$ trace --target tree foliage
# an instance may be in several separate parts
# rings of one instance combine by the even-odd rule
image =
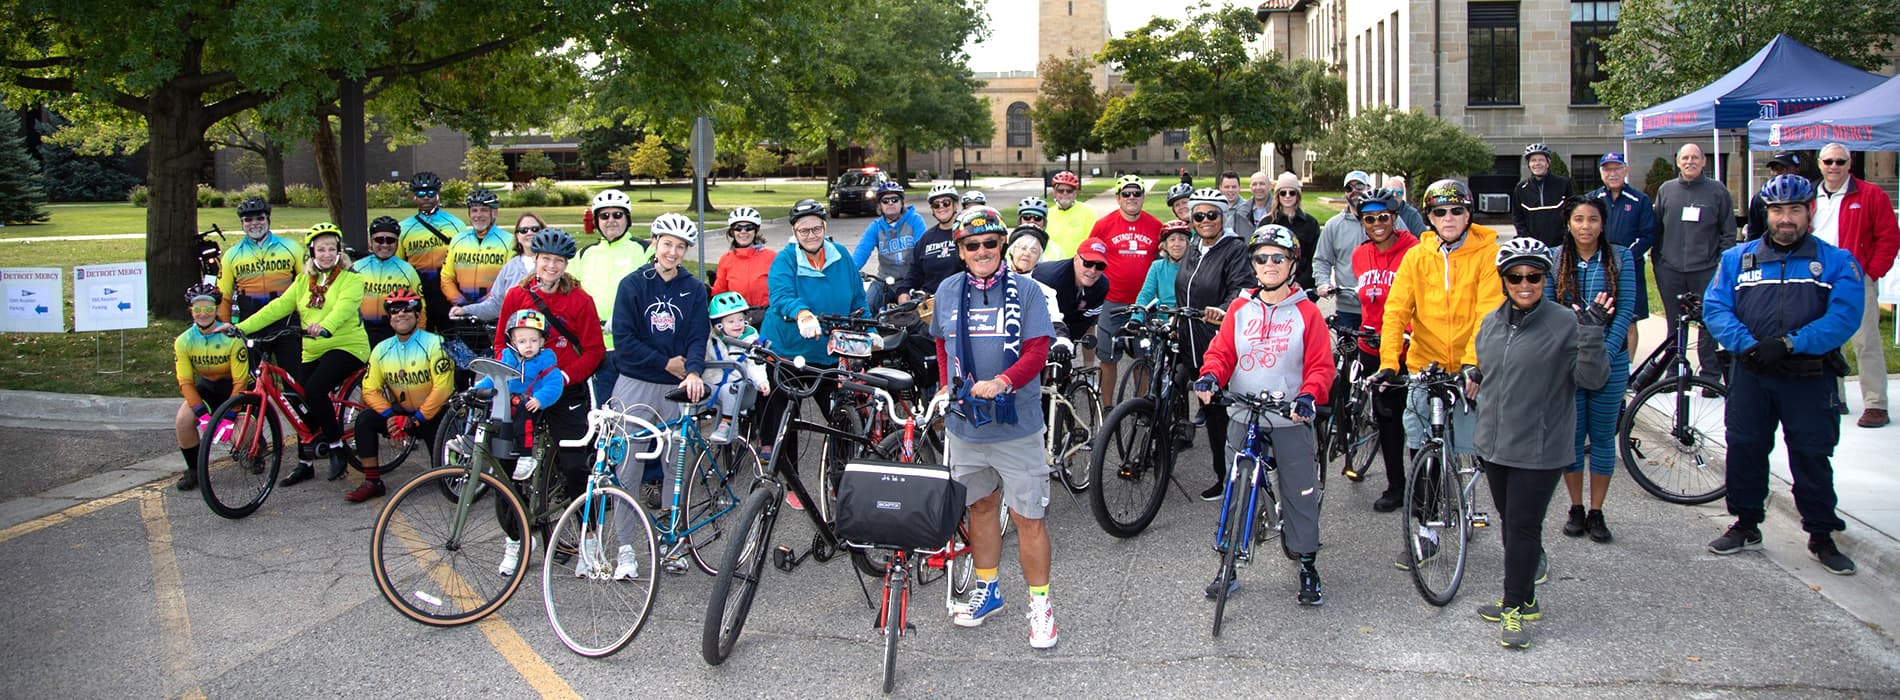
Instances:
[[[744,170],[745,174],[763,179],[777,172],[782,164],[782,160],[776,152],[762,145],[755,145],[745,153]]]
[[[1185,21],[1158,17],[1123,37],[1108,41],[1097,59],[1121,72],[1124,80],[1134,85],[1131,93],[1111,97],[1093,132],[1108,150],[1136,146],[1164,129],[1190,129],[1205,144],[1216,167],[1224,170],[1231,161],[1229,146],[1236,133],[1259,133],[1267,127],[1266,116],[1274,107],[1269,102],[1269,66],[1250,48],[1260,29],[1251,9],[1235,6],[1211,7],[1204,2],[1194,8]]]
[[[657,135],[649,134],[634,150],[627,162],[627,169],[631,177],[650,178],[656,185],[670,173],[670,154],[662,138]]]
[[[1893,49],[1894,27],[1900,27],[1900,3],[1887,0],[1842,3],[1819,0],[1780,0],[1776,2],[1739,2],[1735,0],[1625,0],[1621,5],[1617,31],[1602,44],[1606,58],[1605,78],[1592,86],[1613,115],[1627,114],[1683,95],[1700,88],[1746,61],[1780,32],[1842,61],[1867,70],[1878,70],[1886,64],[1885,55]]]
[[[89,153],[65,144],[52,137],[58,132],[56,124],[62,120],[56,115],[50,115],[51,121],[36,119],[35,128],[41,136],[39,148],[41,181],[50,202],[123,201],[131,189],[139,184],[139,179],[132,175],[124,152],[116,146]]]
[[[1255,129],[1238,129],[1235,135],[1235,142],[1273,143],[1282,163],[1292,163],[1294,146],[1318,139],[1330,123],[1344,115],[1347,106],[1346,85],[1325,62],[1303,58],[1286,64],[1276,54],[1266,57],[1262,68],[1266,92],[1259,127]]]
[[[506,179],[508,175],[506,164],[500,152],[484,145],[473,145],[466,151],[463,163],[463,171],[470,180],[477,182],[496,182]]]
[[[41,186],[39,167],[28,154],[21,136],[22,131],[18,113],[0,104],[0,223],[10,224],[35,223],[47,220],[50,216],[44,208],[46,193]]]
[[[1039,94],[1036,104],[1031,107],[1030,117],[1044,157],[1050,160],[1071,157],[1077,153],[1103,150],[1101,140],[1094,135],[1094,125],[1104,112],[1104,96],[1095,89],[1092,72],[1095,64],[1085,56],[1060,57],[1052,55],[1043,59],[1039,67]],[[1067,166],[1073,170],[1072,160]]]
[[[1352,117],[1337,121],[1315,147],[1327,161],[1350,164],[1353,169],[1405,176],[1408,182],[1425,183],[1448,177],[1461,177],[1489,170],[1493,161],[1490,147],[1482,140],[1451,123],[1418,110],[1403,111],[1382,106],[1365,110]]]
[[[545,152],[537,150],[522,153],[517,162],[517,169],[531,180],[539,178],[550,177],[555,173],[557,166]]]

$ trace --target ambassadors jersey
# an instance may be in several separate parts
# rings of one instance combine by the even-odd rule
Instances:
[[[372,350],[362,385],[362,397],[370,407],[380,412],[394,407],[402,411],[422,410],[430,418],[437,415],[454,390],[454,365],[445,351],[442,337],[419,329],[406,339],[391,336]]]
[[[247,352],[241,340],[218,333],[206,334],[193,324],[174,340],[175,367],[176,379],[185,400],[194,406],[203,402],[196,389],[196,381],[200,379],[213,382],[231,381],[233,393],[247,387],[250,381]]]
[[[397,256],[412,265],[425,283],[436,283],[446,258],[450,242],[468,228],[460,219],[439,207],[433,214],[426,216],[419,213],[401,221],[401,233],[398,244]],[[439,237],[423,224],[424,220],[441,233]]]
[[[406,288],[420,294],[422,289],[419,275],[411,265],[397,258],[380,259],[372,256],[354,261],[351,269],[364,279],[364,289],[359,311],[365,326],[385,327],[387,322],[382,303],[385,296],[396,289]],[[426,312],[418,318],[427,319]]]
[[[471,229],[455,237],[449,246],[440,272],[440,286],[445,299],[456,305],[475,303],[486,297],[501,268],[514,254],[512,237],[491,225],[484,236]]]
[[[229,322],[232,318],[232,303],[236,303],[240,316],[247,316],[284,293],[300,272],[304,256],[303,247],[273,233],[267,233],[255,242],[247,236],[224,251],[218,283],[223,299],[220,303],[218,319]]]

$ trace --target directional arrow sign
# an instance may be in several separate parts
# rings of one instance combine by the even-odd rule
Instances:
[[[0,310],[0,331],[60,333],[66,331],[62,313],[55,313],[63,308],[62,293],[62,271],[57,268],[0,268],[0,298],[4,298],[5,308]]]
[[[73,279],[75,330],[85,331],[145,328],[149,323],[145,293],[147,269],[143,262],[75,266]]]
[[[34,307],[35,314],[43,315],[49,313],[49,308],[42,305]]]

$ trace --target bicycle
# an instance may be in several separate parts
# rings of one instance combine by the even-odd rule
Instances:
[[[537,429],[535,451],[545,466],[517,483],[498,460],[515,452],[507,381],[521,376],[518,371],[493,360],[478,359],[470,367],[495,380],[495,389],[468,390],[455,395],[451,403],[477,404],[492,401],[496,407],[491,417],[486,411],[469,439],[451,450],[450,464],[419,475],[392,493],[373,524],[370,544],[373,576],[385,600],[406,617],[431,626],[455,626],[475,622],[492,613],[511,598],[526,575],[530,544],[565,504],[552,467],[555,446],[545,427]],[[482,515],[476,504],[493,495],[494,517]],[[517,563],[511,572],[500,567],[501,561],[512,555]]]
[[[894,392],[898,405],[908,409],[905,414],[913,414],[919,409],[918,384],[925,375],[913,368],[910,372],[874,364],[899,356],[908,336],[908,329],[916,320],[916,309],[924,302],[924,298],[915,298],[903,304],[893,305],[875,318],[824,314],[817,317],[827,329],[827,352],[839,360],[838,369],[848,372],[874,374],[891,378],[902,377],[912,382],[903,391]],[[884,414],[874,403],[875,396],[841,387],[832,391],[826,416],[827,424],[838,431],[867,436],[870,444],[888,452],[891,430],[898,422],[885,420]],[[846,463],[861,455],[853,440],[826,439],[821,454],[820,499],[815,505],[828,520],[834,519],[836,484]],[[941,426],[933,426],[926,433],[930,454],[942,454]]]
[[[1423,389],[1429,397],[1429,432],[1425,443],[1414,455],[1400,511],[1401,539],[1405,542],[1401,555],[1421,596],[1433,606],[1446,606],[1455,596],[1467,566],[1468,546],[1475,529],[1489,527],[1489,515],[1475,509],[1475,490],[1482,472],[1479,462],[1472,456],[1455,454],[1451,410],[1472,410],[1464,395],[1461,377],[1433,363],[1406,380],[1405,387]]]
[[[1052,472],[1072,494],[1087,491],[1091,483],[1089,465],[1081,454],[1091,449],[1095,435],[1104,423],[1101,399],[1094,381],[1100,372],[1100,367],[1079,367],[1073,352],[1052,347],[1040,379],[1045,425],[1045,454],[1050,461]],[[1083,337],[1078,344],[1083,348],[1094,347],[1094,335]]]
[[[1342,458],[1342,474],[1355,483],[1361,481],[1368,475],[1378,449],[1379,427],[1374,414],[1375,397],[1372,388],[1365,380],[1377,369],[1376,365],[1368,368],[1362,361],[1360,342],[1365,342],[1376,350],[1380,343],[1379,333],[1368,327],[1359,329],[1335,328],[1334,353],[1336,376],[1342,378],[1346,390],[1342,396],[1321,409],[1317,426],[1318,457],[1321,464],[1328,464],[1335,458]]]
[[[231,325],[227,332],[238,336],[257,360],[251,369],[252,381],[249,389],[235,393],[211,413],[221,418],[215,423],[208,421],[200,443],[196,467],[201,496],[212,511],[227,519],[241,519],[255,512],[275,489],[283,455],[281,421],[288,421],[301,445],[310,445],[314,457],[328,457],[330,446],[309,444],[319,436],[306,422],[302,386],[266,355],[254,354],[255,347],[303,331],[299,328],[284,328],[251,337]],[[329,394],[346,444],[355,438],[351,417],[369,406],[348,397],[360,381],[360,371]],[[384,472],[397,468],[413,448],[414,441],[402,430],[395,430],[387,444],[394,452],[383,465]],[[228,430],[218,429],[227,420],[234,426]],[[230,460],[218,460],[222,451]]]
[[[1725,385],[1696,375],[1688,361],[1688,342],[1693,324],[1701,323],[1701,300],[1693,292],[1680,295],[1676,331],[1632,372],[1629,387],[1634,394],[1619,419],[1617,437],[1620,454],[1633,479],[1646,491],[1659,499],[1680,504],[1704,504],[1726,496]]]
[[[1281,392],[1263,393],[1259,395],[1222,391],[1217,398],[1223,402],[1244,407],[1247,412],[1247,434],[1242,447],[1229,462],[1213,546],[1221,558],[1221,568],[1214,583],[1215,601],[1212,635],[1220,637],[1225,606],[1230,593],[1230,584],[1237,576],[1236,567],[1252,560],[1252,547],[1281,535],[1281,515],[1272,480],[1277,465],[1270,430],[1261,430],[1257,421],[1266,414],[1275,413],[1291,418],[1292,403]]]
[[[1114,407],[1094,437],[1089,468],[1091,512],[1099,525],[1107,532],[1123,539],[1139,535],[1154,519],[1166,495],[1166,485],[1171,482],[1176,450],[1190,440],[1192,427],[1188,421],[1187,385],[1180,375],[1193,369],[1185,366],[1185,323],[1201,317],[1202,310],[1150,304],[1125,340],[1139,344],[1155,359],[1146,394],[1129,398]]]
[[[226,238],[219,226],[214,222],[210,229],[202,232],[191,232],[187,235],[196,241],[196,251],[195,256],[198,262],[202,282],[215,285],[220,277],[222,265],[222,246]],[[210,240],[215,234],[217,241]]]
[[[469,368],[471,361],[484,356],[474,351],[471,347],[485,347],[493,341],[494,323],[467,316],[450,319],[449,326],[440,330],[444,340],[444,349],[456,366],[455,377],[455,388],[459,393],[473,385],[476,375]],[[470,405],[453,406],[437,427],[431,458],[431,466],[439,468],[448,465],[447,445],[453,437],[472,434],[475,427],[486,417],[469,413]],[[475,339],[480,345],[471,346],[468,340]]]

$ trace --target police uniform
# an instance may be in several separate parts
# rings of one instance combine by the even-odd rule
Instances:
[[[1752,527],[1763,521],[1768,490],[1768,459],[1777,425],[1785,432],[1794,497],[1805,531],[1821,536],[1846,527],[1837,513],[1830,458],[1839,436],[1840,402],[1835,380],[1846,368],[1837,351],[1857,330],[1863,309],[1862,275],[1852,254],[1807,234],[1790,249],[1780,249],[1764,238],[1742,244],[1725,251],[1705,296],[1703,316],[1709,331],[1723,347],[1734,353],[1725,412],[1728,450],[1726,479],[1728,511]],[[1760,366],[1742,356],[1759,342],[1779,342],[1784,335],[1791,341],[1791,355],[1772,366]]]

